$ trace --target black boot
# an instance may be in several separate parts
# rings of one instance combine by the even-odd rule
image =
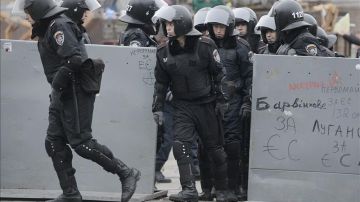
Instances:
[[[238,200],[239,201],[247,201],[247,190],[245,190],[241,187],[239,187],[238,191],[236,193]]]
[[[48,200],[45,202],[82,202],[82,197],[79,191],[78,190],[76,182],[74,175],[73,176],[74,171],[70,170],[69,172],[65,171],[59,172],[57,173],[63,193],[59,196],[56,198],[52,200]]]
[[[230,202],[234,202],[238,201],[238,198],[236,193],[239,186],[238,180],[239,176],[238,174],[239,172],[239,159],[234,159],[236,160],[228,160],[228,186],[229,190],[227,196],[228,201]]]
[[[213,201],[213,200],[215,196],[211,193],[211,189],[204,189],[202,193],[200,193],[199,198],[200,201]]]
[[[236,141],[231,142],[225,145],[225,150],[227,155],[228,175],[228,188],[229,190],[227,194],[227,200],[230,202],[234,202],[238,201],[238,199],[236,193],[237,187],[238,189],[239,179],[240,161],[241,147],[240,142]]]
[[[166,178],[161,171],[155,171],[155,182],[160,183],[171,183],[171,179],[170,178]]]
[[[134,168],[130,168],[121,161],[113,156],[111,150],[104,145],[99,144],[95,139],[92,139],[76,147],[75,150],[79,155],[87,159],[89,159],[97,163],[101,166],[107,171],[118,175],[122,184],[122,195],[121,202],[126,202],[130,200],[135,191],[137,182],[140,178],[141,174],[138,170]]]
[[[181,191],[177,194],[170,195],[169,199],[173,201],[180,202],[190,201],[191,202],[197,202],[198,200],[198,193],[195,186],[195,182],[191,168],[192,160],[190,156],[190,148],[189,143],[184,143],[180,141],[175,140],[173,144],[173,148],[174,156],[177,161],[179,171],[180,181],[182,187],[182,191]]]
[[[66,196],[63,194],[62,194],[56,198],[52,200],[46,200],[46,202],[82,202],[81,194],[80,196],[76,196],[72,197]]]
[[[119,177],[122,184],[122,193],[121,202],[126,202],[130,200],[136,189],[136,184],[139,179],[140,179],[141,173],[137,169],[133,168],[128,168],[123,162],[118,159],[114,158],[118,165],[118,168],[117,173]]]
[[[220,190],[222,191],[218,190],[216,192],[216,201],[219,202],[226,202],[228,201],[227,196],[227,195],[226,191]]]
[[[45,144],[46,151],[51,158],[57,175],[59,180],[60,185],[63,192],[60,196],[52,200],[48,200],[48,202],[82,202],[82,197],[77,187],[76,179],[74,175],[76,171],[72,166],[72,160],[73,156],[71,150],[69,146],[62,142],[52,142],[46,139]]]
[[[236,194],[235,190],[229,190],[227,194],[227,200],[230,202],[237,202],[238,200],[238,198]]]
[[[197,202],[198,200],[198,193],[196,189],[195,184],[194,182],[189,182],[185,184],[182,184],[182,191],[181,191],[177,194],[173,194],[169,196],[169,200],[177,202]]]

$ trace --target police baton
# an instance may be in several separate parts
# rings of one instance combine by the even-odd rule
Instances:
[[[72,86],[73,100],[75,116],[75,129],[77,134],[80,134],[80,124],[79,117],[78,102],[77,98],[76,89],[75,76],[74,73],[71,79],[72,81]]]

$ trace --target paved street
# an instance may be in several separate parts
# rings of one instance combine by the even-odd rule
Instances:
[[[170,153],[169,159],[164,166],[162,170],[164,175],[172,180],[172,182],[170,183],[157,183],[156,185],[159,190],[168,190],[168,195],[172,194],[177,193],[181,190],[181,188],[179,180],[179,175],[177,167],[176,161],[174,158],[172,153]],[[166,198],[161,198],[154,200],[149,200],[152,201],[169,201],[167,196]],[[201,191],[200,184],[197,180],[196,185],[199,192],[200,193]],[[36,200],[27,200],[25,201],[38,202],[42,202],[44,201]],[[11,200],[11,202],[20,202],[19,200]],[[114,197],[120,197],[120,194],[115,194]],[[9,200],[2,200],[0,201],[6,202],[10,202]],[[134,198],[133,202],[138,201],[140,200]],[[96,198],[96,196],[91,196],[91,198]],[[85,193],[88,194],[90,193]]]

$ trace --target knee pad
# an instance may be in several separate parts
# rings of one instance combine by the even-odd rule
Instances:
[[[213,150],[209,152],[210,155],[215,165],[218,166],[225,164],[226,164],[226,160],[227,156],[223,149],[221,148],[219,149]]]
[[[173,146],[173,151],[174,157],[178,162],[180,164],[191,163],[191,157],[192,159],[190,152],[191,152],[190,145],[187,144],[180,141],[174,141]]]
[[[46,151],[49,156],[49,157],[53,158],[57,157],[58,158],[64,159],[68,159],[72,160],[73,156],[70,147],[62,142],[52,142],[46,139],[45,141],[45,145]]]
[[[233,143],[229,143],[224,146],[225,151],[228,159],[231,160],[236,160],[240,159],[241,155],[240,157],[241,151],[241,147],[240,142],[231,142]]]
[[[70,147],[62,142],[52,142],[48,140],[45,140],[45,146],[47,154],[52,158],[54,167],[56,171],[69,170],[73,173],[75,173],[75,169],[72,168],[72,162],[73,156]]]

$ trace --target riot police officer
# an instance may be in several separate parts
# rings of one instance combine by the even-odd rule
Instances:
[[[157,46],[157,42],[150,35],[158,33],[159,25],[158,23],[156,27],[152,22],[151,19],[156,11],[161,7],[167,4],[161,0],[154,0],[144,1],[134,0],[130,0],[127,6],[126,14],[120,17],[121,21],[128,23],[127,27],[120,43],[125,46],[144,47],[153,47]],[[163,125],[157,125],[157,141],[155,165],[155,182],[162,183],[170,183],[171,179],[165,177],[161,171],[162,167],[168,159],[172,146],[173,141],[172,120],[173,108],[171,105],[169,100],[167,100],[165,104],[164,117],[165,120]],[[169,98],[171,93],[169,90],[169,94],[168,98]],[[157,190],[156,186],[154,186],[154,190]]]
[[[282,0],[273,6],[271,14],[274,17],[277,30],[279,34],[278,36],[282,44],[279,48],[277,52],[278,55],[292,55],[315,56],[331,56],[328,51],[324,47],[320,45],[319,41],[309,32],[308,28],[310,24],[304,21],[304,14],[303,10],[301,6],[297,1],[289,0]]]
[[[263,41],[266,45],[260,52],[262,54],[276,54],[277,50],[280,45],[280,43],[278,39],[277,40],[277,35],[275,22],[273,17],[270,17],[269,15],[265,15],[261,17],[255,28],[255,29],[260,30],[262,39]]]
[[[93,11],[101,7],[97,0],[86,0],[88,1],[82,0],[63,0],[61,7],[68,8],[65,12],[64,14],[68,17],[74,22],[78,25],[78,27],[83,34],[85,44],[89,44],[92,42],[91,41],[88,35],[84,26],[83,25],[85,16],[88,11]]]
[[[198,193],[196,189],[193,174],[191,168],[192,159],[190,154],[191,146],[198,134],[208,153],[215,165],[215,186],[217,191],[216,196],[218,201],[226,201],[225,192],[227,189],[227,173],[226,156],[222,144],[221,122],[217,115],[222,113],[225,105],[224,98],[220,86],[224,77],[223,68],[220,62],[220,58],[215,44],[211,39],[201,36],[200,32],[193,28],[192,16],[185,6],[174,5],[161,8],[153,17],[154,22],[159,20],[162,24],[164,29],[164,33],[169,37],[169,41],[165,44],[158,47],[157,56],[157,61],[155,69],[155,79],[153,109],[154,120],[159,124],[163,119],[163,111],[165,96],[169,86],[173,94],[174,118],[174,136],[173,152],[179,168],[180,180],[182,191],[174,195],[170,195],[169,199],[175,201],[198,201]]]
[[[136,184],[140,177],[140,172],[134,168],[130,168],[124,163],[115,157],[109,148],[104,145],[99,144],[93,137],[91,132],[92,116],[95,98],[95,94],[100,88],[99,83],[91,83],[83,82],[79,83],[79,79],[88,76],[85,71],[91,66],[95,68],[103,69],[103,64],[101,61],[89,59],[82,38],[82,34],[75,23],[62,14],[66,9],[55,5],[54,0],[17,0],[15,10],[23,9],[32,25],[32,37],[38,37],[38,48],[46,77],[52,88],[49,111],[49,124],[45,141],[45,148],[47,153],[51,158],[63,192],[59,197],[50,201],[61,202],[81,202],[82,198],[77,186],[75,175],[75,170],[72,165],[72,152],[68,144],[74,149],[76,153],[82,157],[93,161],[100,165],[108,172],[118,175],[122,184],[122,196],[121,201],[125,202],[129,201],[136,188]],[[96,88],[89,88],[89,85],[96,86]]]
[[[204,35],[202,36],[208,36],[208,32],[206,23],[205,22],[206,17],[208,12],[211,8],[209,7],[205,7],[200,9],[195,13],[194,18],[194,25],[195,29],[196,29]]]
[[[307,13],[304,13],[304,21],[310,24],[310,25],[308,28],[309,32],[319,40],[320,45],[321,45],[326,48],[329,49],[329,54],[331,54],[331,50],[337,39],[336,35],[330,34],[328,35],[318,24],[317,20],[311,15]]]
[[[162,0],[130,0],[128,4],[126,9],[126,13],[120,17],[120,20],[128,24],[123,35],[119,38],[119,45],[141,47],[154,47],[157,45],[154,39],[149,36],[157,34],[159,24],[153,24],[151,19],[156,11],[163,6],[168,5]]]
[[[223,121],[224,129],[224,137],[225,143],[224,148],[227,155],[228,173],[228,185],[229,189],[228,196],[228,201],[237,201],[236,190],[238,187],[239,169],[240,170],[241,141],[245,134],[241,134],[242,131],[241,126],[242,107],[244,97],[249,96],[249,91],[251,87],[252,73],[252,64],[249,59],[250,48],[245,40],[237,37],[239,32],[235,29],[235,19],[233,11],[226,6],[220,5],[211,9],[207,14],[206,21],[210,37],[214,40],[217,45],[221,60],[226,70],[226,81],[223,87],[226,91],[228,98],[229,108],[225,114]]]
[[[308,29],[310,33],[314,36],[318,35],[317,34],[317,30],[318,24],[316,19],[311,15],[307,13],[304,13],[304,21],[308,23],[309,23]]]
[[[333,49],[333,47],[337,40],[337,36],[333,34],[327,34],[325,30],[319,26],[317,28],[316,36],[320,42],[321,45],[331,50]]]
[[[257,23],[257,17],[255,12],[251,9],[247,7],[240,7],[242,8],[237,8],[233,9],[234,14],[235,16],[236,24],[236,28],[239,32],[239,36],[244,39],[250,44],[251,50],[254,53],[258,53],[259,51],[265,44],[261,43],[259,33],[255,31],[255,26]]]

